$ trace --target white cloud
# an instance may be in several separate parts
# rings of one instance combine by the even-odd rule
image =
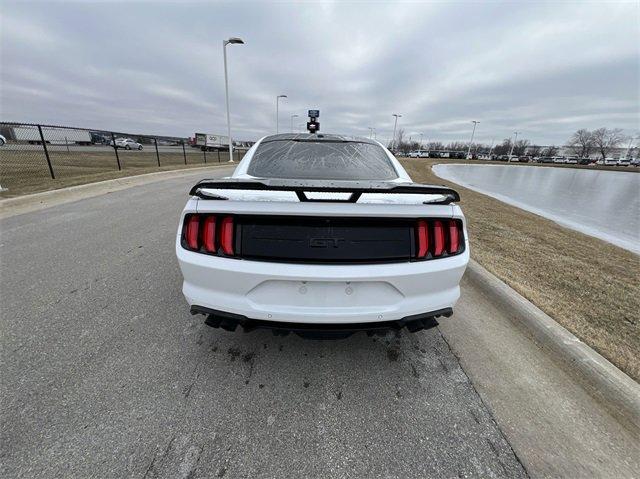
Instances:
[[[281,125],[289,125],[290,114],[298,114],[301,123],[307,108],[320,107],[323,131],[368,135],[369,126],[377,128],[378,138],[390,137],[393,124],[391,113],[403,113],[400,124],[408,133],[445,141],[466,139],[473,118],[480,120],[477,138],[504,138],[517,129],[536,143],[561,143],[577,128],[621,127],[629,131],[639,128],[640,6],[636,3],[354,3],[183,3],[147,2],[126,4],[127,21],[114,21],[114,6],[108,3],[20,2],[4,1],[1,16],[0,101],[3,119],[83,125],[162,134],[188,135],[196,131],[225,131],[222,38],[242,36],[247,45],[228,47],[233,127],[238,136],[249,139],[274,131],[276,95],[283,93],[290,97],[281,104]]]

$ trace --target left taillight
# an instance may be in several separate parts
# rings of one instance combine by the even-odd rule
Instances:
[[[431,218],[417,220],[415,226],[416,235],[415,236],[416,240],[414,257],[417,259],[432,259],[445,257],[455,255],[460,253],[464,250],[463,227],[462,221],[458,219],[448,219]]]
[[[233,216],[219,216],[212,214],[187,214],[184,220],[182,234],[182,244],[184,248],[192,251],[214,255],[221,254],[228,256],[234,256],[234,249],[235,233]]]
[[[187,248],[191,250],[195,251],[199,249],[199,231],[200,217],[196,213],[191,215],[187,216],[185,223],[184,230],[184,238]]]

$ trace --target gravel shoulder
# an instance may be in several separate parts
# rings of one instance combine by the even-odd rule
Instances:
[[[401,162],[415,181],[436,184],[448,184],[460,192],[472,244],[472,257],[488,270],[510,286],[634,379],[640,379],[640,281],[640,256],[579,232],[562,227],[554,222],[439,178],[431,170],[430,166],[443,160],[406,160]]]

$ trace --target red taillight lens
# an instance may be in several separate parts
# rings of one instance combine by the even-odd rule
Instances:
[[[220,245],[224,253],[228,255],[234,255],[233,239],[234,241],[234,225],[232,217],[227,216],[222,219],[220,229]]]
[[[185,237],[186,243],[189,249],[194,250],[199,250],[198,238],[199,226],[200,219],[199,215],[190,215],[186,222],[186,226]]]
[[[212,253],[216,253],[216,216],[209,216],[205,218],[202,230],[202,243],[206,252]]]
[[[448,253],[452,254],[457,252],[459,248],[459,240],[460,238],[458,226],[458,221],[451,219],[453,220],[449,220],[449,238]]]
[[[428,226],[426,220],[418,220],[417,225],[417,241],[418,245],[417,250],[417,258],[423,258],[427,255],[429,245],[428,238]]]
[[[444,251],[445,239],[445,234],[443,225],[441,220],[437,220],[433,222],[434,240],[434,256],[438,256],[442,255]]]

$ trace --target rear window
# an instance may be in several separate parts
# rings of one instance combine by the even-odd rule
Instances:
[[[321,140],[315,141],[297,141],[284,139],[265,142],[260,144],[256,150],[247,171],[251,176],[271,178],[299,179],[350,180],[390,180],[398,177],[396,170],[384,151],[379,145],[361,142]]]

